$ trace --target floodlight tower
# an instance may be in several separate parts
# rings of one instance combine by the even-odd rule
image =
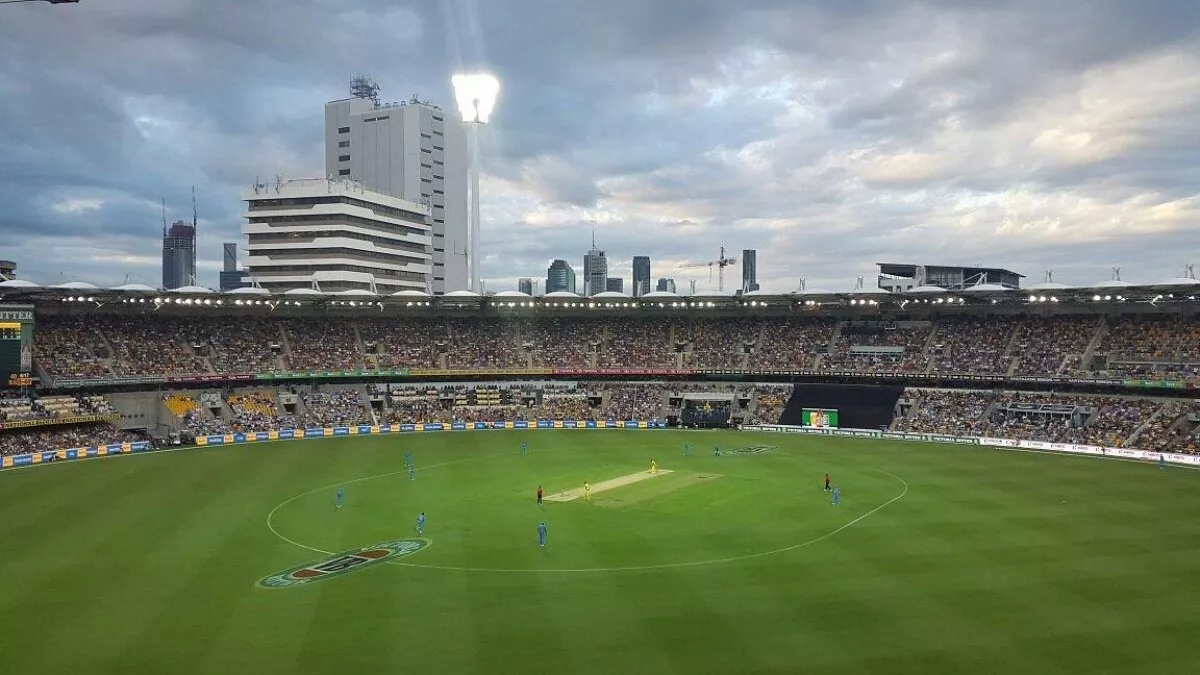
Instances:
[[[468,162],[470,202],[468,232],[468,276],[469,290],[481,293],[479,262],[480,236],[480,192],[478,126],[487,123],[494,108],[500,87],[499,81],[494,76],[484,73],[461,73],[453,76],[452,80],[457,106],[464,122],[468,127],[469,156]]]

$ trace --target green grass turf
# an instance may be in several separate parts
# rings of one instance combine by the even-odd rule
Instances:
[[[592,430],[457,433],[321,440],[191,450],[0,472],[0,673],[254,674],[355,672],[484,673],[975,673],[1200,673],[1200,473],[1138,464],[950,446],[744,433]],[[404,559],[293,589],[261,589],[255,583],[266,575],[325,557],[272,534],[266,519],[280,535],[314,549],[336,552],[412,536],[414,517],[425,509],[431,546]],[[652,456],[674,473],[575,502],[535,507],[532,494],[539,483],[552,493],[647,469]],[[711,457],[715,442],[730,448],[762,442],[779,447],[761,456]],[[833,508],[819,483],[826,470],[843,489],[843,505]],[[402,470],[402,449],[413,449],[419,471],[414,482]],[[536,547],[536,524],[544,517],[551,529],[548,549]],[[345,484],[345,508],[333,509],[335,484]],[[680,456],[685,440],[696,447],[695,457]],[[519,456],[519,440],[529,439],[530,455]]]

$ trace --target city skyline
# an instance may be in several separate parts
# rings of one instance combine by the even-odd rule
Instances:
[[[215,287],[221,266],[220,243],[235,240],[241,225],[240,190],[256,179],[324,176],[320,104],[344,97],[348,75],[365,72],[396,100],[417,92],[452,113],[450,76],[463,68],[487,68],[504,82],[505,100],[482,133],[482,269],[489,288],[510,288],[557,256],[571,254],[594,227],[606,250],[610,275],[632,280],[631,256],[649,255],[656,275],[688,284],[678,266],[713,259],[719,246],[770,252],[758,261],[757,281],[765,291],[795,290],[802,275],[809,286],[847,291],[880,260],[997,266],[1078,286],[1106,280],[1117,266],[1127,281],[1149,283],[1175,276],[1198,255],[1193,228],[1200,215],[1200,80],[1200,5],[979,2],[949,0],[923,4],[796,2],[709,3],[702,12],[678,2],[559,3],[534,26],[507,0],[497,0],[470,22],[441,3],[358,1],[347,6],[302,0],[280,7],[218,0],[146,4],[113,0],[72,5],[67,13],[40,2],[9,6],[0,25],[4,80],[0,93],[0,243],[25,278],[41,283],[81,280],[114,286],[129,278],[159,281],[159,198],[167,197],[169,221],[189,219],[182,196],[194,183],[201,208],[196,275],[201,284]],[[716,287],[699,273],[697,287]]]

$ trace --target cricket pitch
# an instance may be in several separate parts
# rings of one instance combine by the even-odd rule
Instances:
[[[660,469],[656,474],[649,471],[644,471],[615,478],[597,483],[591,485],[591,491],[593,495],[672,473],[672,471]],[[584,497],[584,488],[579,488],[565,491],[546,496],[544,502],[570,502]]]

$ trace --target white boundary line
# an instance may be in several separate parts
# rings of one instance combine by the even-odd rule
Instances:
[[[289,504],[304,497],[341,486],[359,483],[374,479],[408,473],[408,469],[407,469],[342,481],[310,490],[292,497],[275,506],[267,515],[266,522],[268,529],[278,538],[297,547],[325,555],[334,555],[334,553],[297,542],[281,534],[274,526],[272,521],[277,511]],[[418,471],[440,467],[477,459],[477,457],[468,457],[429,465],[413,471]]]
[[[800,543],[769,551],[718,559],[651,565],[596,568],[483,568],[431,565],[390,561],[384,563],[405,567],[457,572],[559,574],[645,571],[696,567],[744,561],[778,554],[806,547],[823,541],[849,528],[906,496],[909,490],[907,482],[901,477],[886,471],[867,467],[871,471],[884,474],[900,482],[903,486],[903,492],[854,519],[823,535]],[[344,481],[313,489],[285,500],[272,509],[266,520],[267,527],[278,538],[297,547],[325,555],[334,555],[334,553],[298,542],[283,535],[273,526],[273,518],[280,509],[301,498],[337,487],[407,473],[407,469]],[[425,466],[425,470],[462,462],[475,460],[480,457],[471,457]]]

